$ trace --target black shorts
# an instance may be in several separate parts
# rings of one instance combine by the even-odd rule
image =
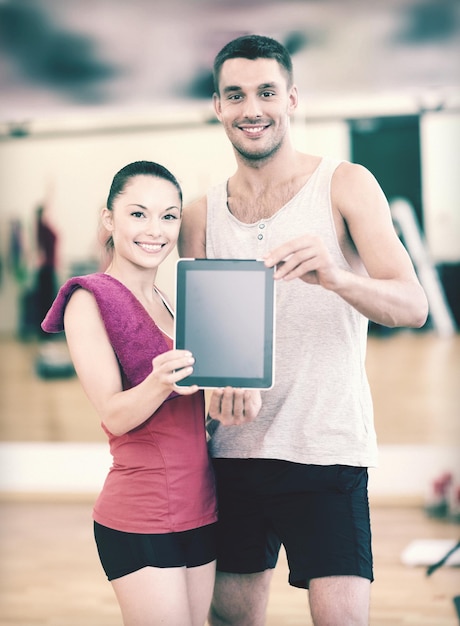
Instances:
[[[352,575],[373,580],[371,537],[367,485],[368,479],[367,468],[338,465],[329,466],[307,465],[277,460],[253,459],[214,459],[219,507],[217,569],[222,572],[239,573],[254,573],[275,567],[281,543],[285,548],[290,569],[289,583],[295,587],[308,588],[310,579],[327,576]]]
[[[216,524],[212,524],[187,531],[163,534],[144,534],[124,532],[111,529],[94,522],[94,534],[100,559],[108,580],[116,579],[148,566],[161,568],[180,567],[196,567],[213,561],[216,557]]]

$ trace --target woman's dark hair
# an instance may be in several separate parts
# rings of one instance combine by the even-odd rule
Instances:
[[[123,193],[128,182],[134,177],[141,175],[146,175],[164,179],[170,182],[176,187],[182,205],[182,190],[177,180],[171,172],[166,168],[158,163],[147,161],[136,161],[125,166],[115,174],[110,189],[107,201],[107,208],[113,211],[113,202],[117,196]]]
[[[176,188],[178,192],[180,200],[180,208],[182,208],[183,197],[181,187],[174,175],[166,168],[158,163],[147,161],[136,161],[125,166],[116,173],[112,181],[106,205],[109,210],[113,211],[113,204],[116,198],[123,193],[127,185],[133,177],[142,175],[156,177],[171,182]],[[105,248],[109,251],[113,249],[113,240],[110,235],[105,242]]]
[[[260,58],[273,59],[277,61],[285,72],[287,77],[288,87],[291,87],[293,83],[293,69],[291,57],[287,49],[277,41],[271,38],[264,36],[251,34],[239,37],[227,43],[216,56],[213,67],[214,85],[215,92],[219,95],[219,81],[221,69],[225,61],[236,58],[242,58],[253,60]]]

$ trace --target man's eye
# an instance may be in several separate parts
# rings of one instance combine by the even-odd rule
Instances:
[[[265,91],[264,93],[263,91],[261,95],[265,98],[270,97],[276,94],[273,93],[275,92],[269,91]]]
[[[243,97],[239,94],[234,94],[228,97],[230,98],[227,99],[234,101],[240,100]]]

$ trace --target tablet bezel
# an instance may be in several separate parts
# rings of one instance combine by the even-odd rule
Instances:
[[[202,388],[222,388],[228,386],[238,388],[268,389],[273,387],[274,382],[275,316],[275,282],[273,277],[274,269],[266,267],[263,261],[252,259],[199,259],[183,258],[176,261],[176,309],[174,335],[174,344],[176,349],[188,349],[185,333],[185,321],[187,314],[186,287],[187,276],[190,272],[213,271],[217,272],[236,271],[243,273],[247,271],[259,271],[265,276],[264,334],[263,375],[250,377],[224,376],[216,376],[211,372],[207,375],[191,375],[177,382],[178,386],[188,386],[195,384]]]

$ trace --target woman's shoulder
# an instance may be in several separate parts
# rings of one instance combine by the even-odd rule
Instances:
[[[42,323],[42,327],[46,332],[53,333],[63,332],[64,328],[63,320],[65,310],[70,299],[75,292],[81,289],[92,293],[98,300],[100,295],[104,290],[106,285],[111,284],[107,280],[108,276],[102,273],[96,273],[85,275],[72,277],[66,280],[60,288],[56,297],[51,307]]]

